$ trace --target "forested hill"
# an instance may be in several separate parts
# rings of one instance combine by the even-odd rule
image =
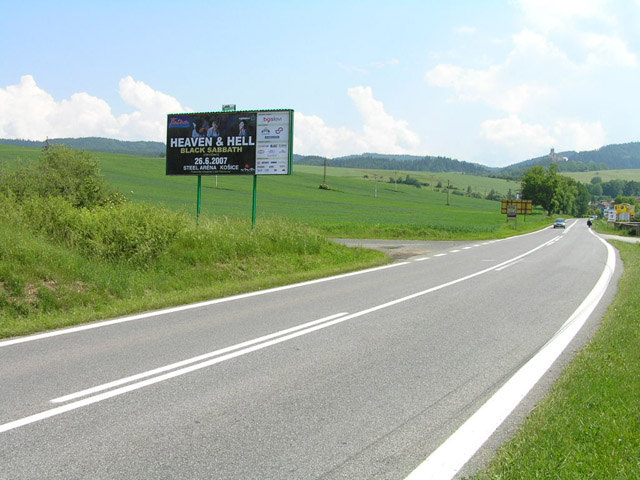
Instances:
[[[487,176],[496,171],[485,166],[444,157],[400,155],[388,155],[369,153],[365,154],[327,159],[317,156],[306,156],[294,155],[294,163],[309,165],[324,165],[326,160],[328,166],[337,167],[389,170],[416,171],[443,172],[461,172],[481,176]]]
[[[535,158],[500,169],[500,176],[519,177],[527,170],[536,165],[548,166],[552,162],[557,164],[559,171],[571,172],[628,169],[640,169],[640,142],[631,142],[631,143],[607,145],[596,150],[579,152],[567,151]]]
[[[636,169],[640,168],[640,142],[631,142],[633,143],[617,144],[605,146],[597,150],[580,152],[569,152],[568,158],[572,161],[586,163],[605,163],[609,169]]]
[[[86,137],[84,138],[62,138],[48,139],[49,144],[56,145],[62,144],[72,149],[97,152],[136,155],[154,157],[164,157],[166,153],[166,148],[165,144],[161,142],[141,141],[123,141],[112,139],[97,137]],[[0,144],[4,144],[17,146],[38,147],[45,147],[48,141],[13,140],[9,139],[0,139]]]

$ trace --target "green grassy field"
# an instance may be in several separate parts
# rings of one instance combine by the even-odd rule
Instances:
[[[517,182],[459,174],[434,174],[427,172],[397,172],[401,177],[408,175],[430,185],[419,188],[409,185],[389,183],[389,178],[395,176],[396,172],[328,167],[327,176],[328,191],[318,188],[323,181],[323,167],[295,165],[293,176],[259,176],[257,186],[257,221],[268,218],[282,218],[311,225],[330,236],[336,236],[428,239],[502,238],[520,231],[528,231],[549,222],[540,209],[532,216],[520,219],[518,229],[506,224],[506,217],[500,211],[500,202],[457,195],[436,190],[437,183],[450,184],[465,192],[469,186],[480,194],[493,190],[506,194],[510,189],[514,192],[520,187]],[[197,196],[197,177],[166,176],[164,159],[124,155],[95,153],[106,181],[133,201],[162,206],[171,210],[196,214]],[[201,216],[212,218],[230,217],[251,219],[253,182],[252,177],[219,175],[217,179],[213,176],[202,176]],[[17,156],[29,160],[37,157],[41,149],[0,145],[0,162],[9,162]],[[379,175],[377,183],[373,175]]]
[[[329,235],[341,235],[360,236],[370,234],[386,237],[425,238],[425,225],[432,231],[483,234],[485,238],[493,236],[504,237],[505,217],[500,211],[500,202],[443,193],[430,188],[391,183],[374,179],[375,171],[340,168],[329,168],[327,174],[328,191],[318,188],[324,179],[322,167],[295,165],[293,176],[259,176],[257,184],[257,219],[276,217],[302,222],[317,227]],[[99,154],[100,167],[107,180],[133,200],[162,205],[171,209],[196,212],[197,177],[166,176],[164,160]],[[250,217],[252,205],[252,177],[219,175],[217,179],[212,176],[203,176],[201,214],[213,218],[223,216]],[[507,191],[517,185],[503,180],[459,175],[451,175],[488,190]],[[432,176],[409,173],[413,178],[429,183]],[[528,219],[531,223],[545,220],[541,212]]]
[[[626,170],[604,170],[593,172],[562,172],[562,174],[570,177],[582,183],[589,184],[594,177],[600,177],[604,183],[612,180],[619,179],[629,181],[640,181],[640,169],[628,169]]]

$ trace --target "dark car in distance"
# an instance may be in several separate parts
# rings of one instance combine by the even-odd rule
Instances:
[[[564,218],[557,218],[554,222],[553,226],[554,230],[556,228],[566,228],[566,222]]]

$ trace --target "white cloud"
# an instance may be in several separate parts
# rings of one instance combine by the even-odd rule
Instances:
[[[613,17],[607,11],[607,0],[519,0],[519,3],[528,23],[538,30],[547,33],[554,30],[570,30],[575,28],[581,22],[595,20],[602,23],[610,24],[614,23]]]
[[[420,137],[410,129],[408,123],[403,120],[397,120],[385,111],[383,103],[374,98],[372,88],[359,86],[348,89],[348,94],[361,114],[363,125],[362,131],[356,131],[343,127],[337,128],[328,126],[321,118],[313,115],[305,115],[300,112],[295,112],[295,128],[294,151],[301,154],[317,154],[331,158],[341,156],[368,152],[398,154],[419,154]]]
[[[33,77],[27,75],[22,77],[19,84],[9,86],[4,89],[0,89],[0,137],[33,139],[35,134],[39,134],[47,123],[47,117],[54,108],[55,103],[52,97],[44,91],[36,86]]]
[[[529,151],[539,151],[554,144],[554,140],[547,128],[541,125],[524,124],[516,115],[512,115],[507,118],[496,120],[488,120],[483,122],[481,126],[484,134],[486,138],[496,143],[509,147],[519,147]]]
[[[493,66],[484,70],[466,69],[453,65],[442,64],[427,72],[426,79],[431,85],[450,88],[457,94],[457,99],[463,102],[482,102],[493,108],[513,114],[519,113],[527,109],[530,105],[534,105],[553,94],[553,90],[549,86],[532,81],[526,82],[521,82],[511,77],[506,66]]]
[[[348,89],[348,94],[360,112],[364,122],[363,129],[364,135],[358,139],[365,150],[380,153],[405,153],[414,152],[420,143],[419,135],[410,130],[407,122],[403,120],[396,120],[385,111],[383,103],[373,98],[372,88],[359,86]]]
[[[34,78],[30,75],[24,75],[19,84],[0,89],[0,137],[39,140],[47,138],[97,136],[127,140],[148,140],[163,141],[166,137],[166,113],[183,111],[179,102],[168,95],[155,91],[143,82],[136,82],[130,77],[123,78],[120,83],[120,94],[124,101],[134,108],[134,112],[115,117],[106,101],[83,92],[74,94],[68,99],[57,101],[49,94],[36,85]]]
[[[300,154],[319,155],[331,158],[344,155],[356,153],[354,146],[357,140],[356,133],[344,127],[338,128],[330,127],[319,117],[315,115],[306,115],[296,110],[294,122],[294,151]]]
[[[598,148],[603,145],[607,136],[598,111],[589,107],[588,98],[597,92],[600,97],[613,93],[614,86],[609,83],[617,75],[628,75],[638,68],[638,58],[620,34],[620,24],[625,19],[612,13],[621,3],[605,0],[519,0],[519,5],[523,14],[523,28],[511,36],[511,49],[502,61],[481,69],[469,68],[460,64],[442,63],[431,68],[425,75],[428,84],[450,90],[453,101],[462,103],[471,102],[489,107],[484,120],[478,119],[478,131],[493,147],[535,152],[552,147],[579,150]],[[485,120],[489,116],[496,118],[496,111],[501,112],[504,118]]]
[[[559,141],[566,142],[573,150],[582,151],[597,149],[606,143],[606,134],[601,122],[587,122],[576,120],[574,121],[561,119],[557,121],[553,129],[553,135],[557,140],[556,144],[560,145]]]
[[[587,67],[593,70],[604,67],[611,66],[617,66],[634,68],[638,66],[638,60],[635,53],[630,52],[625,42],[617,36],[609,36],[598,34],[592,34],[588,33],[583,35],[583,42],[588,51],[586,63]]]
[[[559,120],[549,127],[539,124],[527,124],[515,115],[502,119],[484,121],[481,126],[484,136],[489,140],[505,147],[522,157],[528,158],[536,156],[553,147],[558,151],[567,150],[575,150],[579,151],[592,150],[600,147],[605,143],[606,137],[604,130],[600,122],[585,122],[577,120]]]
[[[180,103],[174,98],[153,89],[141,81],[137,82],[129,75],[119,81],[119,93],[123,100],[137,110],[130,114],[124,114],[118,117],[118,122],[120,126],[121,138],[129,140],[151,139],[157,141],[163,141],[166,137],[166,114],[185,111]]]
[[[130,75],[119,81],[119,95],[134,111],[114,117],[108,102],[86,93],[75,93],[67,100],[58,101],[38,86],[32,76],[24,75],[18,85],[12,85],[0,90],[0,137],[39,140],[47,138],[97,136],[126,140],[145,140],[164,141],[166,137],[166,113],[186,111],[176,99],[154,89],[142,81],[135,81]],[[374,98],[371,87],[353,87],[347,93],[360,113],[363,121],[362,132],[342,127],[330,127],[319,117],[296,112],[294,149],[298,152],[332,157],[365,152],[388,153],[417,153],[420,142],[418,135],[410,129],[406,121],[397,120],[386,112],[382,103]]]
[[[627,43],[619,36],[618,27],[620,19],[611,13],[612,2],[605,0],[520,0],[520,5],[525,16],[525,20],[534,29],[548,37],[552,37],[562,43],[569,42],[574,50],[571,56],[577,64],[590,69],[595,69],[613,66],[630,67],[635,67],[639,64],[636,54],[629,50]]]

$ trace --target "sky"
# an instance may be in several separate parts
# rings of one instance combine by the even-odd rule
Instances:
[[[306,0],[171,2],[163,0],[49,0],[0,1],[0,138],[42,140],[48,138],[96,136],[134,141],[166,141],[167,113],[220,111],[223,104],[235,104],[238,110],[294,109],[294,153],[332,158],[355,154],[375,153],[443,156],[493,167],[506,166],[556,151],[586,151],[610,144],[640,141],[640,0],[398,0],[390,1]]]

